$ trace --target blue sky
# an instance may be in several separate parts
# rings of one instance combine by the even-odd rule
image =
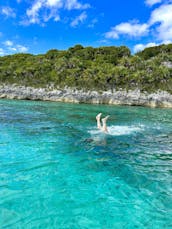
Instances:
[[[1,23],[0,30],[0,56],[4,55],[22,52],[37,54],[46,52],[51,49],[66,49],[77,44],[81,44],[84,46],[91,46],[95,47],[112,45],[116,46],[125,45],[129,47],[133,53],[148,47],[158,45],[163,43],[167,44],[172,42],[172,0],[103,0],[16,0],[0,0],[0,19]]]

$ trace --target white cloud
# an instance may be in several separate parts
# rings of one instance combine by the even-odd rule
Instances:
[[[161,0],[147,0],[145,1],[146,5],[152,6],[158,3],[161,3],[163,1]]]
[[[65,3],[65,8],[69,10],[76,9],[86,9],[90,7],[90,5],[88,4],[82,4],[77,1],[78,0],[66,0]]]
[[[134,53],[144,50],[145,48],[152,47],[160,45],[159,44],[152,42],[153,43],[143,44],[139,44],[135,45],[133,49]]]
[[[13,52],[17,52],[17,49],[14,47],[8,47],[8,50]]]
[[[2,14],[9,18],[10,17],[15,18],[16,16],[15,12],[13,11],[15,10],[7,6],[5,6],[1,8],[1,14]]]
[[[105,34],[106,38],[109,38],[118,39],[120,35],[128,35],[132,37],[138,37],[143,36],[147,34],[148,34],[148,24],[144,23],[145,24],[139,24],[138,22],[134,22],[128,23],[130,22],[126,22],[115,26],[116,27],[111,28],[111,30]]]
[[[9,40],[6,41],[2,43],[6,46],[13,46],[13,42]]]
[[[56,7],[61,8],[63,5],[63,1],[61,0],[47,0],[46,2],[45,0],[46,5],[52,7]]]
[[[134,53],[136,53],[145,49],[146,48],[152,47],[164,44],[168,44],[172,43],[170,40],[165,40],[167,41],[164,41],[160,43],[156,43],[152,42],[145,44],[139,44],[135,45],[133,49]]]
[[[28,50],[28,48],[22,45],[16,45],[17,52],[26,53]]]
[[[94,28],[95,24],[98,23],[98,19],[96,18],[94,18],[88,26],[90,28]]]
[[[42,16],[43,22],[48,22],[52,17],[53,19],[53,20],[57,22],[58,21],[60,21],[60,17],[56,11],[51,10],[49,13],[49,11],[45,11],[43,15]]]
[[[156,25],[156,29],[157,35],[159,40],[172,40],[172,4],[164,4],[166,5],[162,5],[158,8],[153,11],[150,18],[150,22],[149,22],[151,26],[154,25]]]
[[[162,44],[171,44],[172,42],[172,40],[163,40]]]
[[[5,53],[4,49],[0,48],[0,56],[6,55],[5,54]]]
[[[40,19],[39,18],[39,11],[41,8],[43,3],[41,2],[43,1],[36,1],[32,6],[31,8],[26,11],[26,13],[29,19],[29,22],[34,24],[35,23],[39,23]]]
[[[26,25],[31,24],[41,24],[50,20],[51,19],[53,19],[55,21],[59,21],[60,19],[59,12],[61,9],[68,10],[77,10],[86,9],[90,7],[90,5],[88,4],[83,4],[81,3],[77,0],[36,0],[26,12],[26,16],[27,18],[21,23]]]
[[[28,51],[28,47],[26,47],[20,44],[15,44],[13,41],[7,40],[1,43],[5,46],[4,47],[3,52],[5,56],[5,52],[6,54],[10,52],[9,51],[13,53],[26,53]]]
[[[119,39],[121,35],[126,35],[132,37],[138,37],[147,36],[145,35],[153,36],[155,41],[160,44],[172,42],[172,1],[170,0],[168,4],[167,3],[162,4],[158,7],[153,10],[150,15],[150,19],[145,23],[141,24],[136,21],[130,22],[124,22],[119,24],[112,28],[109,32],[105,33],[105,38]],[[146,46],[141,44],[139,44],[134,47],[136,51]],[[157,0],[149,0],[150,5],[151,4],[159,2],[161,2]],[[149,45],[151,44],[153,43],[149,43]]]
[[[54,17],[54,21],[57,21],[55,22],[60,21],[60,17],[61,16],[57,15]]]
[[[73,27],[75,27],[80,23],[82,23],[86,20],[87,16],[86,12],[84,12],[82,13],[72,21],[70,25]]]

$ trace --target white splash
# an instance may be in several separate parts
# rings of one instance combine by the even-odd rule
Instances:
[[[109,126],[108,129],[109,133],[107,134],[115,136],[125,135],[129,135],[134,133],[143,131],[144,130],[144,126],[143,125],[135,126],[134,125],[130,126],[122,126],[112,125],[114,126]],[[92,135],[97,135],[104,134],[106,133],[102,133],[100,130],[96,129],[91,129],[93,130],[87,131]]]

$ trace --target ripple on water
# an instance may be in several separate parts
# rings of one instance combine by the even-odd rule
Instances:
[[[172,185],[171,181],[172,169],[172,141],[171,134],[172,124],[171,120],[172,111],[164,109],[153,109],[134,107],[97,106],[57,103],[22,101],[8,101],[2,100],[0,104],[0,191],[0,228],[104,228],[108,229],[115,228],[151,228],[155,229],[172,228],[171,220],[172,216]],[[96,129],[95,116],[100,112],[111,114],[111,119],[108,120],[110,134],[104,134]]]

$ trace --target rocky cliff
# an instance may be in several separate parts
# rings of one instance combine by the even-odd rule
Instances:
[[[10,85],[0,85],[0,98],[15,99],[39,100],[54,101],[68,102],[77,103],[87,103],[98,104],[131,105],[145,106],[156,107],[165,107],[172,108],[172,95],[165,91],[159,91],[155,93],[140,92],[140,90],[128,91],[123,90],[113,91],[115,92],[107,91],[100,92],[94,91],[86,91],[67,88],[63,89],[58,89],[36,88],[22,86]]]

